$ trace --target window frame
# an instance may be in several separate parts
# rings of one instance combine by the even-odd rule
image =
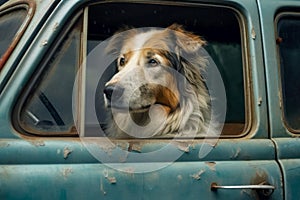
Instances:
[[[224,8],[229,10],[235,15],[239,25],[240,34],[241,38],[240,45],[241,43],[241,49],[243,77],[244,87],[243,89],[245,101],[244,103],[245,105],[244,109],[245,113],[245,122],[244,127],[242,132],[238,134],[224,135],[220,134],[220,138],[241,138],[247,136],[251,131],[253,127],[254,123],[253,116],[255,115],[254,111],[253,104],[252,86],[250,78],[251,78],[250,73],[250,65],[248,57],[249,51],[249,47],[248,49],[249,44],[248,38],[246,29],[247,25],[246,23],[247,21],[241,11],[233,6],[225,5],[221,5],[214,3],[193,3],[171,2],[133,2],[133,3],[138,4],[164,5],[176,6],[189,7],[213,7]],[[90,6],[96,5],[110,3],[108,2],[97,2],[85,6],[88,11]],[[84,122],[80,122],[81,127],[80,132],[83,130]],[[122,1],[120,2],[113,2],[116,3],[131,3],[126,1]],[[85,113],[85,109],[81,107],[82,113]],[[84,25],[84,30],[88,31],[85,27],[89,24]],[[88,34],[87,32],[83,35],[87,36]],[[203,139],[202,137],[196,139]],[[86,119],[83,116],[82,119]],[[152,138],[155,139],[160,139],[158,138]],[[166,139],[171,139],[169,138],[163,138]],[[86,18],[86,23],[88,20]],[[84,80],[84,78],[81,79]],[[85,97],[80,97],[83,98]]]
[[[281,62],[280,49],[279,45],[280,43],[278,27],[278,24],[281,19],[285,17],[293,17],[295,16],[299,18],[300,20],[300,12],[291,10],[289,11],[285,10],[279,11],[281,12],[276,13],[274,21],[275,36],[276,38],[276,55],[278,66],[278,73],[279,81],[278,79],[279,85],[279,99],[281,115],[281,119],[283,123],[283,125],[287,130],[289,132],[293,134],[300,134],[300,128],[299,130],[295,129],[290,126],[288,121],[286,117],[285,111],[285,107],[283,91],[284,91],[283,85],[284,79],[283,79]]]
[[[245,120],[244,129],[241,133],[237,134],[225,135],[220,135],[220,138],[242,138],[250,134],[252,130],[256,130],[256,126],[258,125],[254,119],[255,113],[253,102],[253,90],[251,82],[250,68],[249,53],[249,42],[247,30],[248,25],[246,18],[243,13],[234,6],[230,5],[226,5],[214,3],[192,3],[170,2],[135,2],[133,3],[146,4],[169,5],[175,5],[187,7],[199,7],[203,6],[208,7],[219,7],[228,9],[232,11],[238,20],[241,38],[241,50],[243,74],[244,90],[243,89],[244,94],[245,106]],[[14,126],[23,133],[24,133],[28,136],[46,136],[50,137],[55,136],[78,136],[78,132],[66,134],[68,132],[41,132],[24,130],[20,124],[20,115],[21,109],[34,84],[35,84],[37,80],[39,75],[44,71],[45,66],[39,68],[37,72],[34,73],[29,85],[26,88],[25,92],[22,93],[22,97],[17,106],[17,112],[12,116],[17,116],[15,122]],[[83,10],[83,37],[82,41],[87,41],[87,20],[88,7],[97,4],[105,4],[108,2],[96,2],[98,3],[85,4],[81,6],[81,10]],[[85,113],[85,109],[81,106],[84,102],[84,96],[79,97],[80,101],[81,102],[77,102],[77,110],[81,113]],[[80,130],[83,126],[85,117],[80,115],[80,117],[75,120]],[[81,56],[85,56],[83,47],[81,47]],[[60,41],[54,41],[55,45],[60,44]],[[50,47],[50,52],[55,51],[54,48]],[[80,91],[79,94],[84,95],[84,92]],[[60,37],[62,33],[58,33],[58,37]],[[41,63],[47,63],[45,59]],[[46,59],[51,59],[48,55]],[[78,14],[78,10],[74,12]]]
[[[45,71],[47,69],[47,65],[56,51],[63,42],[65,38],[70,32],[76,23],[83,15],[83,11],[79,10],[73,15],[68,22],[61,31],[57,34],[56,38],[53,43],[46,52],[44,58],[39,62],[40,66],[35,71],[30,78],[28,83],[23,91],[22,91],[16,106],[16,108],[13,113],[13,120],[12,118],[13,125],[18,131],[27,136],[45,136],[49,137],[58,136],[78,136],[76,129],[72,128],[70,132],[62,131],[55,131],[49,132],[43,131],[39,131],[36,129],[32,129],[29,127],[26,128],[22,123],[21,116],[22,108],[23,108],[35,85],[35,84],[39,83],[39,80],[41,76]],[[79,59],[82,60],[83,53],[82,48],[82,43],[83,39],[81,35]],[[82,29],[83,27],[83,21],[82,23]]]
[[[21,26],[19,27],[17,32],[9,46],[3,55],[0,60],[0,71],[1,71],[7,61],[17,45],[29,24],[35,13],[36,7],[36,5],[34,1],[26,0],[20,0],[11,4],[4,5],[0,10],[0,17],[3,15],[7,14],[16,10],[24,9],[28,12]]]

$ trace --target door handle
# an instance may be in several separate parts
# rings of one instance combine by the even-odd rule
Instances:
[[[263,183],[256,185],[219,185],[216,183],[212,183],[211,186],[211,190],[215,191],[221,189],[241,189],[239,190],[246,189],[250,189],[255,190],[264,196],[267,197],[269,196],[274,192],[275,186],[264,183]]]

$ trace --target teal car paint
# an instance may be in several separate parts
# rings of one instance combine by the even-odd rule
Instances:
[[[280,63],[276,41],[277,28],[276,19],[281,12],[299,13],[300,1],[275,0],[271,1],[235,0],[158,1],[107,1],[95,0],[91,1],[79,0],[11,0],[0,6],[0,26],[2,16],[15,5],[27,5],[27,12],[32,12],[32,16],[26,25],[20,38],[0,70],[0,199],[119,199],[263,199],[300,199],[299,185],[300,171],[299,135],[288,128],[282,115]],[[147,5],[190,8],[201,7],[228,9],[238,18],[241,41],[244,88],[245,108],[245,125],[238,134],[225,134],[217,138],[170,139],[164,138],[138,139],[113,139],[109,145],[105,139],[100,144],[69,134],[46,135],[37,131],[30,132],[24,129],[19,116],[30,93],[46,69],[43,64],[48,62],[48,56],[64,48],[57,47],[64,42],[67,34],[73,30],[81,29],[80,42],[81,51],[87,51],[88,47],[82,48],[87,42],[87,25],[93,13],[87,8],[97,5],[128,5],[136,3],[140,6]],[[98,21],[96,16],[90,23],[90,27]],[[165,149],[159,154],[151,154],[159,149]],[[119,9],[121,14],[126,14],[125,10]],[[79,116],[84,110],[77,110]],[[224,188],[214,188],[214,186],[224,186]],[[235,43],[231,48],[238,49]],[[76,29],[78,21],[82,24]],[[84,92],[79,92],[78,96],[84,95]],[[108,23],[114,23],[115,17]],[[145,170],[149,168],[157,170]]]

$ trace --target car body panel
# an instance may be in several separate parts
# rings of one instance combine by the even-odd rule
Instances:
[[[130,198],[141,199],[154,199],[158,198],[171,199],[227,199],[233,197],[237,199],[255,199],[260,198],[254,190],[225,190],[211,191],[211,183],[214,181],[220,184],[227,184],[231,185],[240,182],[247,182],[255,184],[261,184],[262,179],[264,182],[268,173],[273,174],[279,173],[276,163],[272,163],[261,161],[252,164],[246,161],[242,161],[237,166],[227,162],[221,163],[217,162],[212,165],[209,163],[187,162],[177,162],[165,168],[155,172],[137,174],[133,172],[131,166],[123,165],[125,172],[116,171],[101,164],[41,165],[5,165],[0,168],[0,172],[5,181],[1,183],[1,190],[6,192],[0,193],[0,197],[6,199],[120,199],[118,198],[126,199]],[[276,187],[280,187],[280,180],[269,179]],[[280,190],[275,190],[272,197],[281,197]],[[246,174],[242,178],[235,173]],[[145,165],[150,163],[141,163],[135,165]],[[225,175],[219,178],[219,173]]]

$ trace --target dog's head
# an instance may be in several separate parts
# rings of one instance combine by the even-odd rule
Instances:
[[[179,107],[181,96],[180,88],[183,83],[179,83],[175,72],[181,72],[193,86],[198,87],[199,81],[203,79],[201,78],[199,64],[203,66],[203,63],[199,63],[199,59],[195,58],[197,52],[205,43],[200,37],[185,31],[180,26],[175,24],[165,29],[149,29],[142,31],[139,29],[133,29],[114,35],[107,48],[108,53],[114,54],[118,57],[116,63],[118,72],[112,77],[110,81],[106,83],[104,91],[106,99],[107,106],[120,110],[126,109],[133,113],[146,112],[152,105],[157,104],[161,105],[167,113],[173,112]],[[185,59],[190,58],[190,60]],[[195,64],[198,66],[193,66]]]
[[[200,37],[184,30],[180,26],[175,24],[165,29],[149,29],[143,30],[137,29],[133,29],[114,35],[110,41],[107,48],[107,53],[114,54],[117,58],[116,64],[117,72],[106,84],[104,90],[106,102],[106,106],[111,107],[120,112],[125,111],[129,111],[133,117],[137,118],[141,122],[147,121],[140,113],[147,113],[152,105],[159,105],[163,108],[165,117],[179,110],[183,99],[188,97],[193,89],[195,99],[192,104],[201,105],[197,110],[204,108],[205,112],[208,110],[208,95],[201,74],[205,66],[205,59],[199,55],[199,50],[206,43]],[[186,90],[188,84],[191,89]],[[192,113],[196,109],[190,108]],[[202,113],[200,118],[206,115]],[[181,111],[182,115],[186,111]]]

